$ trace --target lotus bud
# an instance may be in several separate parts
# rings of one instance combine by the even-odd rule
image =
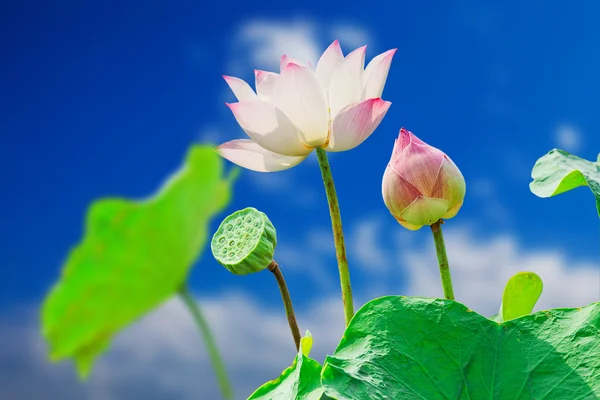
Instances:
[[[273,225],[266,215],[254,208],[249,207],[235,212],[223,220],[211,241],[211,248],[213,255],[218,262],[231,272],[238,275],[244,275],[261,271],[267,268],[272,261],[276,244],[276,231]]]
[[[446,219],[454,217],[462,206],[466,188],[465,180],[459,169],[445,153],[423,142],[410,132],[402,128],[394,146],[392,155],[384,174],[382,186],[382,191],[384,202],[391,213],[401,225],[411,230],[417,230],[426,225],[432,225],[442,218]]]

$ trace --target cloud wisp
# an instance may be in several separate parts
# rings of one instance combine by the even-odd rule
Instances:
[[[582,140],[582,136],[580,132],[574,125],[568,124],[561,124],[556,128],[554,137],[556,145],[559,148],[571,152],[575,152],[580,149]]]

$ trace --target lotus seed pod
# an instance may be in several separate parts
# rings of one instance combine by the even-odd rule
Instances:
[[[250,207],[235,212],[223,220],[212,239],[211,248],[213,255],[218,262],[231,272],[238,275],[244,275],[261,271],[269,266],[272,260],[276,244],[276,230],[267,215],[254,208]]]

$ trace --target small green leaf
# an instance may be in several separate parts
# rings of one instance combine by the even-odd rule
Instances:
[[[326,394],[334,399],[473,400],[506,400],[511,399],[534,400],[597,399],[600,395],[600,358],[598,354],[600,343],[600,302],[578,309],[557,309],[540,312],[502,323],[492,321],[468,309],[460,303],[448,300],[388,296],[370,301],[355,314],[333,356],[327,357],[322,373],[322,384]]]
[[[562,150],[554,149],[537,161],[532,171],[532,176],[533,180],[530,184],[530,190],[536,195],[540,197],[551,197],[573,189],[580,186],[589,186],[596,199],[596,203],[599,216],[600,216],[600,154],[597,162],[588,161]]]
[[[312,348],[313,342],[312,336],[310,331],[306,330],[305,336],[301,338],[300,345],[300,349],[302,353],[303,354],[308,357]]]
[[[543,284],[541,278],[536,274],[532,272],[519,272],[509,279],[505,287],[499,314],[502,317],[496,321],[501,322],[511,320],[531,313],[541,294],[543,289]]]
[[[313,400],[328,399],[323,394],[323,389],[321,386],[320,379],[322,367],[318,362],[308,357],[304,352],[304,345],[302,345],[292,365],[283,371],[281,375],[276,379],[266,383],[256,390],[247,400]],[[307,330],[307,335],[302,339],[301,343],[309,344],[309,351],[312,346],[312,338]]]
[[[88,211],[84,238],[71,252],[64,266],[60,280],[55,284],[45,300],[42,312],[43,334],[49,344],[50,358],[55,361],[70,357],[74,358],[80,376],[84,378],[89,374],[95,358],[107,349],[113,336],[120,330],[160,304],[176,292],[185,281],[190,268],[197,259],[208,238],[208,224],[213,216],[229,203],[231,180],[223,180],[223,163],[221,158],[211,147],[193,147],[189,152],[184,166],[163,185],[156,195],[144,201],[132,201],[116,198],[102,199],[92,204]]]

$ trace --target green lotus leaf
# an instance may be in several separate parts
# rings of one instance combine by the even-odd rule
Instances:
[[[580,186],[588,186],[596,198],[597,211],[600,217],[600,154],[596,162],[586,160],[559,149],[554,149],[539,159],[536,163],[532,171],[532,176],[533,180],[530,184],[530,190],[536,195],[540,197],[551,197],[573,189]]]
[[[184,164],[151,198],[140,201],[112,198],[98,200],[89,207],[83,239],[70,253],[63,268],[61,277],[48,294],[44,302],[42,312],[42,330],[49,347],[51,361],[56,361],[71,357],[75,360],[79,374],[83,379],[88,375],[97,356],[106,350],[113,336],[123,328],[159,305],[175,293],[185,281],[191,267],[198,258],[208,238],[208,225],[213,216],[226,206],[230,198],[230,189],[234,178],[223,179],[223,163],[221,158],[211,147],[197,146],[190,149]]]
[[[598,399],[600,394],[600,302],[578,309],[557,309],[539,312],[501,323],[494,322],[468,309],[460,303],[448,300],[388,296],[373,300],[361,308],[353,318],[333,356],[327,357],[322,373],[322,384],[327,395],[335,399],[394,399],[417,400],[480,399],[501,400],[514,399],[533,400]]]

